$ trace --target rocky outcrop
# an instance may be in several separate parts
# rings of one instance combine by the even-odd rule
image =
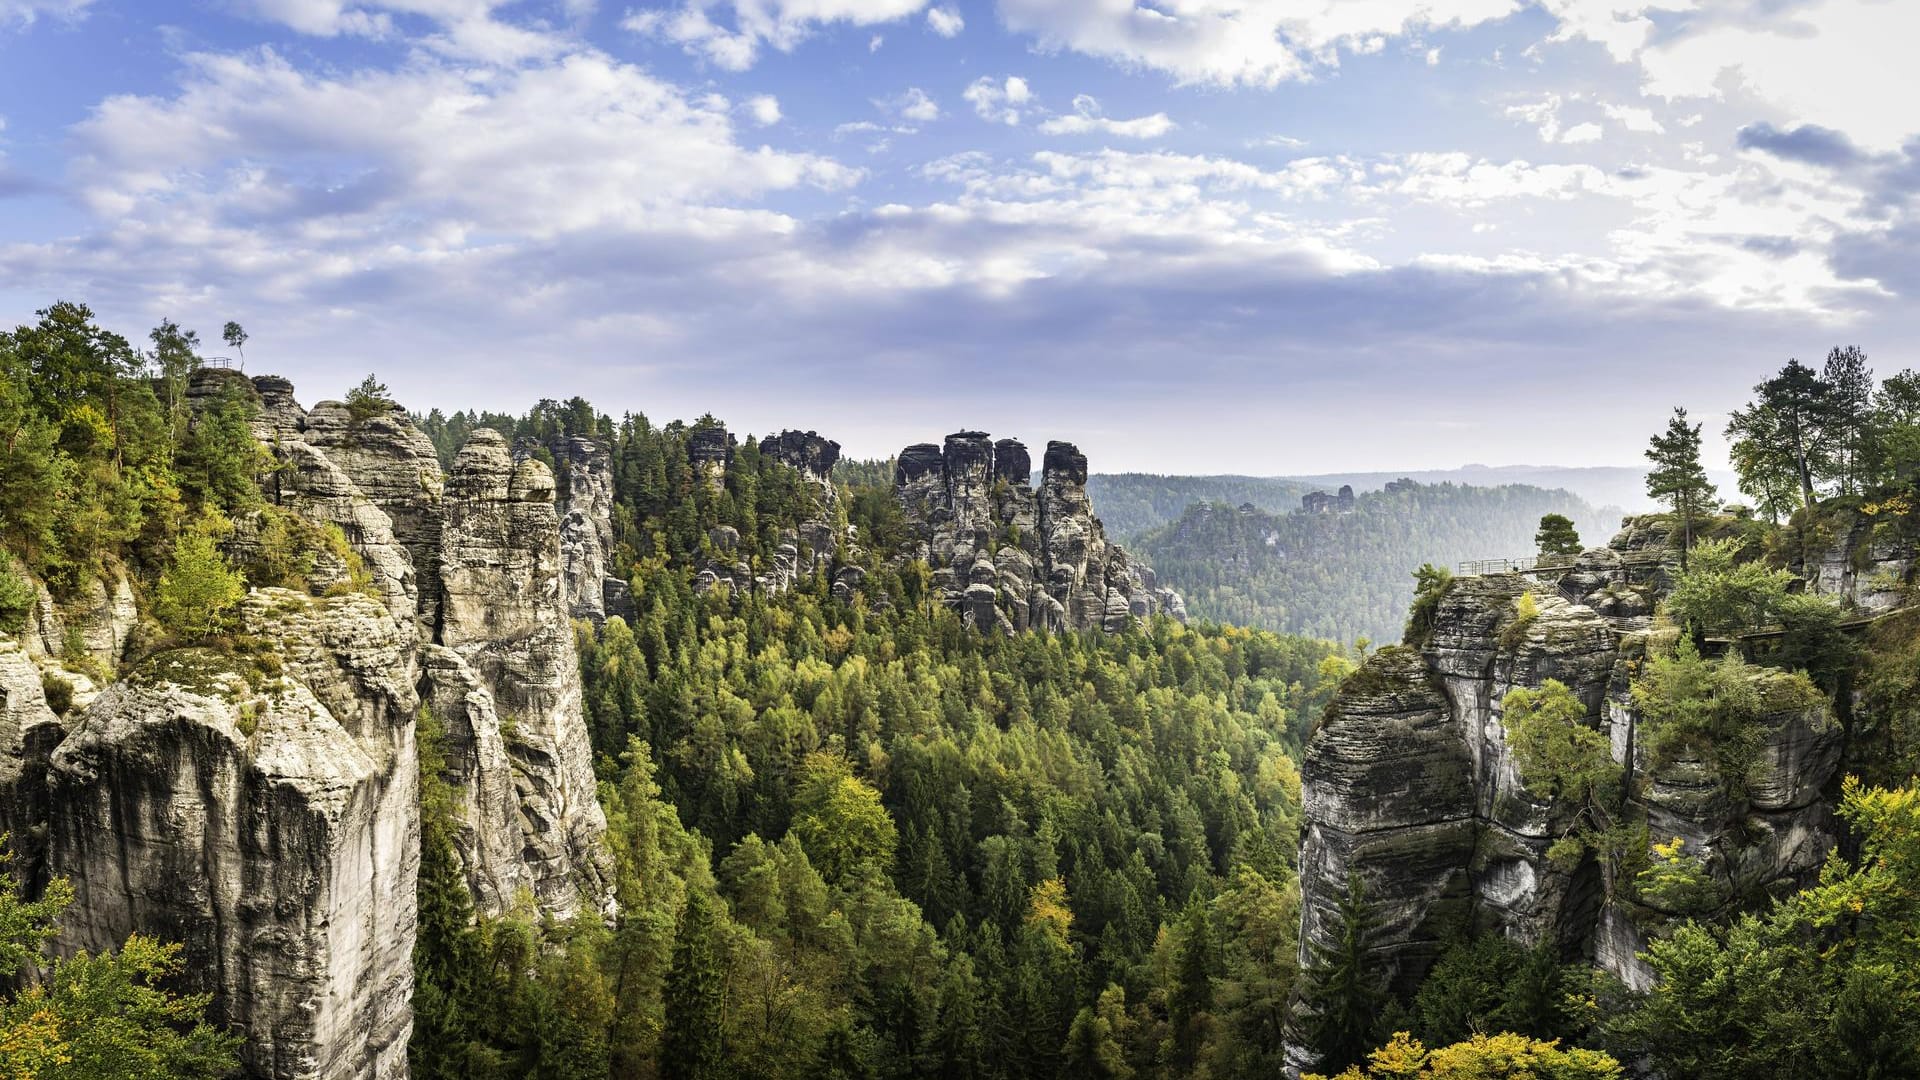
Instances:
[[[762,439],[759,447],[761,454],[796,470],[815,494],[818,506],[824,511],[830,511],[838,498],[830,480],[830,472],[840,455],[840,444],[811,431],[799,432],[790,430]]]
[[[249,1075],[279,1078],[397,1078],[406,1076],[419,827],[414,731],[413,639],[378,602],[357,593],[323,600],[266,589],[248,598],[242,620],[270,649],[247,662],[196,648],[160,652],[99,696],[37,767],[45,776],[46,872],[68,878],[76,895],[62,922],[61,949],[109,950],[137,931],[183,942],[189,985],[214,992],[213,1017],[248,1034],[241,1053]]]
[[[446,486],[440,565],[442,597],[439,643],[467,672],[440,654],[433,699],[450,731],[462,731],[466,758],[454,764],[455,777],[484,779],[497,788],[499,778],[510,776],[519,801],[502,817],[477,817],[465,827],[488,836],[472,849],[498,851],[517,832],[525,874],[542,909],[560,917],[607,908],[612,902],[602,839],[606,824],[597,799],[572,626],[563,591],[560,535],[551,469],[534,457],[514,462],[505,438],[490,429],[480,429],[460,452]],[[513,900],[519,869],[487,881],[487,859],[470,866],[478,897]],[[483,792],[468,800],[476,812],[505,810]]]
[[[390,518],[392,535],[410,554],[422,626],[430,629],[437,622],[440,509],[443,482],[438,457],[432,442],[410,422],[405,410],[398,404],[359,420],[340,402],[322,401],[305,415],[303,439],[320,451],[350,479],[356,488]]]
[[[562,591],[571,617],[591,620],[597,627],[613,614],[631,620],[633,616],[630,583],[610,572],[614,547],[613,527],[614,488],[611,447],[601,440],[584,436],[563,436],[555,439],[548,448],[559,470]]]
[[[246,1032],[245,1073],[275,1080],[381,1080],[405,1077],[420,826],[415,722],[423,701],[444,721],[464,865],[479,909],[495,914],[528,899],[543,916],[600,915],[612,906],[580,686],[553,473],[537,460],[514,462],[497,432],[482,430],[444,482],[431,446],[397,408],[360,420],[333,403],[303,411],[285,380],[208,368],[189,381],[191,403],[242,401],[273,464],[260,476],[270,509],[241,517],[224,546],[240,565],[264,564],[268,550],[296,550],[300,590],[255,588],[239,608],[241,651],[170,647],[124,667],[139,621],[130,584],[116,571],[56,604],[46,596],[19,637],[0,636],[0,832],[11,833],[15,872],[30,891],[65,876],[77,891],[58,948],[114,948],[135,931],[185,943],[189,987],[212,993],[214,1018]],[[590,445],[568,450],[578,541],[603,559],[610,542],[611,475]]]
[[[689,432],[687,443],[688,456],[696,474],[702,477],[712,491],[717,492],[724,490],[726,470],[732,458],[732,441],[725,427],[715,422],[707,421],[695,425]]]
[[[1303,963],[1338,932],[1336,910],[1351,875],[1361,878],[1380,924],[1372,948],[1402,992],[1418,986],[1448,933],[1472,926],[1526,943],[1550,942],[1569,958],[1583,956],[1636,987],[1651,977],[1637,953],[1672,913],[1638,894],[1631,880],[1613,880],[1591,853],[1549,858],[1554,842],[1570,832],[1577,808],[1529,789],[1507,745],[1503,701],[1513,689],[1538,689],[1551,679],[1568,686],[1583,708],[1583,723],[1606,735],[1627,796],[1617,821],[1645,823],[1650,844],[1683,839],[1683,849],[1727,895],[1757,896],[1808,880],[1836,839],[1822,792],[1840,763],[1841,735],[1825,708],[1791,700],[1784,674],[1756,668],[1751,676],[1761,700],[1784,703],[1762,716],[1759,758],[1748,777],[1723,777],[1711,761],[1676,755],[1654,761],[1629,689],[1648,652],[1650,613],[1671,580],[1673,551],[1662,523],[1631,519],[1610,547],[1584,553],[1556,580],[1506,574],[1456,579],[1433,610],[1425,640],[1376,652],[1342,687],[1307,745],[1302,772],[1305,816],[1301,857]],[[1298,1046],[1289,1059],[1295,1069],[1312,1063]]]
[[[944,598],[975,626],[1013,632],[1031,629],[1120,629],[1134,619],[1162,613],[1184,618],[1184,602],[1174,590],[1159,587],[1150,570],[1107,539],[1086,493],[1087,460],[1070,442],[1051,442],[1044,457],[1039,489],[1032,487],[1030,458],[1024,445],[1013,439],[992,440],[985,432],[965,431],[948,436],[943,447],[923,443],[906,448],[896,458],[895,493],[916,545],[907,555],[927,561]]]
[[[1829,523],[1831,541],[1819,546],[1807,563],[1794,565],[1812,592],[1838,597],[1849,607],[1864,615],[1880,615],[1905,605],[1913,586],[1915,570],[1913,541],[1896,533],[1894,522],[1877,523],[1872,515],[1846,511],[1838,513]]]

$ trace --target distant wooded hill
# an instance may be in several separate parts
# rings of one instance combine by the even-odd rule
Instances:
[[[1344,641],[1365,635],[1377,642],[1397,641],[1412,593],[1412,571],[1426,561],[1450,567],[1463,560],[1531,555],[1540,516],[1557,512],[1573,519],[1586,546],[1606,543],[1620,523],[1618,510],[1598,511],[1569,492],[1516,484],[1482,487],[1453,484],[1398,483],[1391,490],[1360,492],[1348,513],[1275,512],[1222,501],[1193,504],[1174,522],[1132,538],[1128,546],[1146,558],[1162,581],[1183,591],[1189,613],[1196,617]],[[1095,494],[1095,510],[1105,519],[1112,511]]]
[[[1357,491],[1379,489],[1395,479],[1408,478],[1425,485],[1449,483],[1485,488],[1516,484],[1568,492],[1593,507],[1641,511],[1655,508],[1645,493],[1644,467],[1578,467],[1526,465],[1469,465],[1454,469],[1389,472],[1360,472],[1282,477],[1161,475],[1142,473],[1093,474],[1087,483],[1090,496],[1110,535],[1122,540],[1177,520],[1189,506],[1199,502],[1249,503],[1268,512],[1283,513],[1300,507],[1300,497],[1316,489],[1334,493],[1341,485],[1351,485]],[[1739,499],[1732,474],[1710,473],[1723,499]]]

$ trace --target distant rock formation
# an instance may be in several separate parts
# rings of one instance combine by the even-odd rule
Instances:
[[[1030,629],[1121,629],[1131,620],[1161,613],[1184,619],[1184,604],[1176,591],[1158,586],[1151,570],[1108,541],[1086,494],[1087,461],[1071,442],[1049,442],[1037,492],[1031,484],[1031,460],[1025,445],[1014,439],[993,440],[985,432],[963,431],[947,436],[944,445],[916,444],[901,451],[896,460],[895,493],[916,544],[910,554],[931,565],[937,589],[975,627],[1015,632]]]
[[[1353,513],[1357,506],[1355,495],[1351,485],[1342,485],[1336,495],[1329,495],[1323,491],[1314,491],[1302,497],[1303,510],[1310,514],[1333,513]]]
[[[840,444],[811,431],[788,431],[759,440],[759,454],[795,470],[806,484],[813,500],[810,512],[793,527],[781,530],[778,544],[758,569],[738,556],[742,538],[732,526],[717,526],[708,538],[715,554],[696,574],[695,589],[704,592],[723,587],[730,592],[751,592],[774,596],[791,590],[799,581],[825,569],[835,572],[833,593],[842,600],[850,600],[866,572],[850,561],[859,555],[851,530],[835,525],[838,496],[829,474],[839,459]],[[689,456],[697,469],[714,460],[716,439],[708,435],[702,445],[689,438]],[[712,483],[723,486],[726,460],[721,458],[722,473]]]

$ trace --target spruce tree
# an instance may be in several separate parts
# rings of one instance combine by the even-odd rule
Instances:
[[[1312,959],[1305,999],[1311,1013],[1308,1025],[1310,1046],[1321,1056],[1317,1067],[1332,1075],[1362,1061],[1379,1039],[1379,1019],[1389,996],[1367,950],[1377,921],[1365,901],[1365,888],[1357,873],[1349,877],[1348,889],[1337,907],[1335,934],[1330,944],[1309,946]]]
[[[663,995],[665,1023],[660,1056],[660,1074],[664,1080],[720,1080],[728,1075],[724,1050],[724,981],[713,902],[699,891],[691,891],[682,916]]]
[[[1691,547],[1694,520],[1705,513],[1715,498],[1716,490],[1708,478],[1700,460],[1700,424],[1688,425],[1686,409],[1676,406],[1665,431],[1652,437],[1646,455],[1654,467],[1646,475],[1648,496],[1667,502],[1679,519],[1682,531],[1681,558],[1682,569],[1687,566],[1687,550]]]

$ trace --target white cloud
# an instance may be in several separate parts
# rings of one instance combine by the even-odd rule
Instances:
[[[4,29],[10,24],[27,27],[43,16],[71,19],[80,17],[94,0],[0,0],[0,29]]]
[[[788,52],[826,25],[841,24],[864,27],[899,21],[924,10],[929,0],[682,0],[678,8],[653,8],[629,12],[620,24],[629,31],[674,42],[687,51],[725,69],[737,71],[752,67],[765,46]],[[870,51],[877,49],[881,38],[876,34],[869,44]]]
[[[756,95],[747,100],[746,107],[750,115],[759,126],[770,126],[779,122],[783,116],[777,98],[771,95]]]
[[[1047,134],[1080,134],[1101,133],[1125,138],[1148,139],[1161,137],[1176,126],[1163,112],[1128,120],[1117,120],[1104,117],[1099,102],[1090,95],[1080,94],[1074,100],[1075,114],[1050,118],[1039,126],[1040,131]]]
[[[927,123],[938,119],[941,113],[937,103],[920,87],[909,87],[904,93],[879,105],[904,120],[918,123]]]
[[[1600,141],[1605,133],[1600,124],[1593,122],[1583,122],[1570,127],[1562,134],[1560,141],[1565,144],[1573,144],[1590,143]]]
[[[1031,100],[1031,92],[1026,80],[1017,76],[1008,76],[1000,82],[991,77],[982,76],[969,85],[962,94],[963,99],[972,105],[981,118],[1008,125],[1017,125],[1021,122],[1024,107]]]
[[[951,39],[961,33],[965,25],[964,17],[952,7],[934,7],[927,10],[927,21],[930,29],[939,36]]]
[[[1436,66],[1439,64],[1441,57],[1443,51],[1441,47],[1435,47],[1428,50],[1425,57],[1426,64],[1429,66]]]
[[[1729,83],[1783,111],[1792,123],[1812,123],[1842,131],[1869,149],[1889,150],[1920,131],[1920,115],[1912,106],[1911,95],[1896,91],[1912,82],[1911,42],[1920,35],[1920,4],[1882,0],[1820,0],[1734,21],[1717,22],[1644,49],[1639,55],[1647,93],[1670,98],[1722,98]]]
[[[1012,31],[1034,35],[1042,48],[1067,50],[1170,73],[1181,83],[1268,86],[1306,77],[1316,68],[1337,63],[1337,49],[1370,52],[1376,39],[1418,31],[1474,26],[1506,17],[1520,7],[1518,0],[1172,0],[1150,5],[1121,0],[1093,4],[1077,0],[998,0],[1002,20]]]
[[[884,43],[884,36],[880,34],[875,34],[871,36],[868,45],[868,51],[871,53],[877,52]]]
[[[1642,107],[1628,106],[1606,103],[1602,108],[1607,117],[1617,122],[1629,131],[1653,134],[1664,134],[1666,130],[1650,110]]]
[[[298,231],[321,221],[404,244],[409,220],[425,231],[447,228],[540,236],[617,224],[639,227],[683,209],[804,185],[842,187],[860,174],[826,158],[739,146],[722,97],[692,98],[636,68],[596,52],[485,73],[441,63],[330,76],[305,73],[271,50],[242,55],[196,54],[184,88],[173,98],[127,95],[108,98],[75,131],[85,154],[76,165],[85,204],[103,216],[156,222],[192,213],[206,223]]]

